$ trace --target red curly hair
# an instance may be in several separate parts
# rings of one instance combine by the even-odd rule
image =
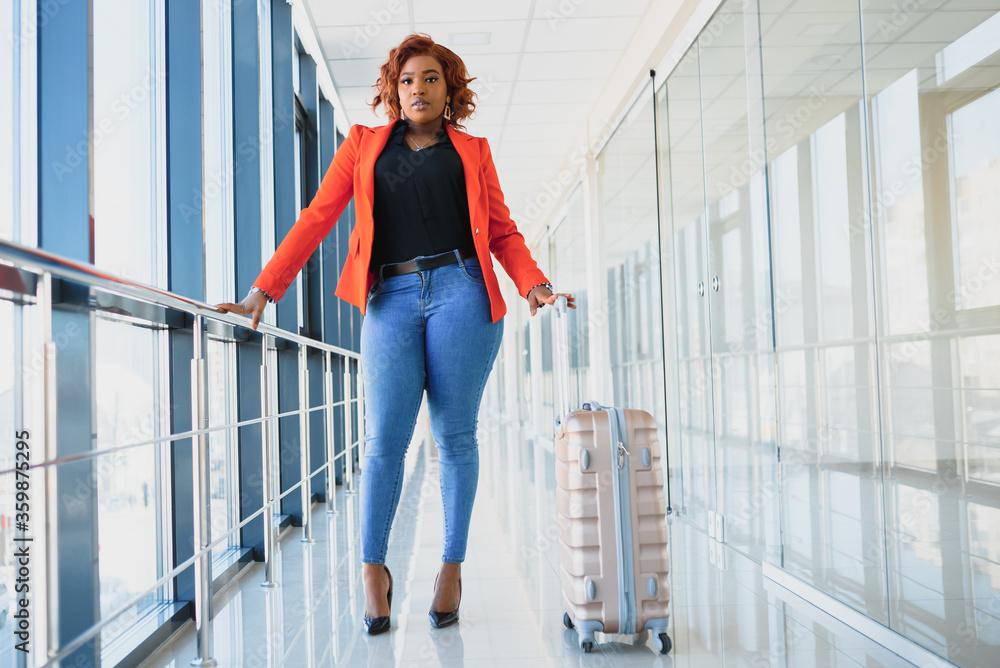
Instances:
[[[373,86],[376,92],[375,98],[369,103],[374,113],[380,105],[384,105],[391,122],[401,117],[401,110],[397,88],[397,84],[401,70],[409,58],[425,55],[435,58],[443,67],[443,75],[450,97],[451,118],[448,122],[454,127],[465,130],[462,121],[472,115],[476,105],[473,99],[477,94],[466,86],[477,77],[469,77],[465,64],[455,53],[446,47],[436,43],[425,33],[413,33],[408,36],[397,46],[389,52],[387,60],[380,68],[380,77]]]

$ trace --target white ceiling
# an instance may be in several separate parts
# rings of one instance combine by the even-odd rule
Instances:
[[[516,0],[455,3],[436,0],[358,0],[354,2],[303,0],[302,4],[312,24],[348,123],[375,126],[387,123],[385,115],[375,115],[368,105],[379,70],[389,51],[411,32],[424,32],[461,56],[474,80],[469,86],[478,93],[475,117],[465,122],[468,133],[489,139],[507,204],[520,227],[519,215],[544,192],[544,183],[556,178],[575,146],[590,116],[604,93],[615,89],[611,77],[654,0]],[[487,33],[488,43],[471,45],[454,42],[471,33]]]

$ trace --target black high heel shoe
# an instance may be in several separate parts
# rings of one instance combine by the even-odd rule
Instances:
[[[454,611],[445,612],[441,612],[430,610],[429,615],[431,625],[435,628],[442,628],[453,624],[459,621],[459,609],[457,606]],[[461,601],[461,576],[458,581]],[[438,576],[436,576],[434,588],[436,592]]]
[[[373,618],[364,617],[364,624],[368,634],[373,635],[382,633],[390,629],[390,617],[389,615]],[[387,594],[387,599],[389,607],[391,608],[393,582],[391,574],[387,566],[383,565],[389,577],[389,586]]]

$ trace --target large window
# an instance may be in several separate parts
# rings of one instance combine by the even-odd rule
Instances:
[[[92,80],[91,203],[94,222],[94,264],[112,274],[157,287],[166,287],[166,259],[163,111],[165,107],[163,63],[159,50],[163,42],[162,3],[121,0],[92,0]],[[159,579],[168,558],[165,447],[146,445],[98,457],[93,463],[96,488],[101,617],[106,617]],[[169,426],[170,401],[162,383],[165,364],[163,332],[101,317],[97,318],[94,341],[95,449],[123,446],[162,436]],[[120,632],[145,610],[170,594],[160,589],[102,631],[102,647],[108,652]],[[85,159],[78,168],[88,168]]]
[[[1000,375],[996,361],[1000,343],[1000,148],[1000,16],[995,7],[976,11],[952,1],[932,11],[920,8],[885,24],[878,18],[894,9],[889,1],[864,2],[867,62],[865,72],[871,115],[872,204],[876,268],[881,435],[885,486],[885,510],[889,625],[960,665],[989,665],[1000,654],[1000,550],[995,527],[1000,525],[1000,428]]]
[[[162,139],[159,135],[164,81],[162,74],[163,63],[157,60],[156,52],[162,28],[161,19],[154,12],[155,3],[124,0],[93,0],[92,79],[93,92],[92,125],[92,214],[94,218],[95,264],[111,273],[146,284],[165,287],[165,268],[159,257],[165,257],[166,242],[160,180],[163,175]],[[78,168],[87,169],[85,159]]]
[[[209,432],[210,467],[210,505],[211,519],[210,540],[214,540],[236,525],[239,512],[239,478],[237,448],[237,434],[234,428]],[[237,422],[236,355],[235,344],[209,338],[207,348],[207,381],[209,396],[209,425],[213,427]],[[235,532],[229,540],[213,550],[213,557],[219,557],[238,545],[239,534]]]
[[[127,601],[153,584],[162,572],[167,552],[164,539],[168,515],[161,500],[164,445],[143,445],[98,457],[93,462],[98,512],[100,607],[102,619],[114,613]],[[168,426],[162,423],[169,410],[169,398],[163,390],[158,372],[162,332],[156,331],[98,317],[96,321],[94,386],[96,414],[95,449],[104,450],[148,441],[166,433]],[[165,591],[154,591],[130,611],[117,619],[102,635],[103,643],[110,643],[126,625],[165,597]],[[83,495],[80,500],[86,502],[90,497],[89,490],[72,490],[71,495]]]
[[[203,52],[204,102],[202,107],[203,153],[204,172],[201,196],[203,220],[198,218],[193,207],[184,210],[187,215],[182,224],[203,228],[205,236],[205,300],[209,303],[239,301],[250,286],[235,286],[235,242],[233,212],[232,63],[231,35],[232,25],[232,8],[229,2],[203,2]]]
[[[0,447],[0,470],[9,470],[15,468],[15,433],[23,429],[24,422],[18,418],[15,394],[15,372],[16,364],[14,304],[6,300],[0,300],[0,433],[11,435]],[[14,558],[15,516],[15,477],[11,475],[0,475],[0,586],[8,592],[0,601],[0,620],[4,620],[4,631],[9,628],[9,617],[17,610],[9,604],[14,599],[16,562]],[[0,662],[4,665],[16,665],[14,642],[0,646]],[[40,434],[29,433],[29,442],[37,445]]]
[[[14,240],[13,226],[15,218],[14,212],[15,164],[17,157],[14,149],[17,136],[14,124],[15,105],[20,101],[21,97],[16,87],[19,81],[15,67],[15,50],[21,48],[22,40],[20,34],[14,30],[14,2],[0,9],[0,34],[10,36],[10,45],[4,45],[0,50],[0,240]]]

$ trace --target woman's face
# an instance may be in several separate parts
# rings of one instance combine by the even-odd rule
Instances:
[[[435,58],[426,55],[412,57],[404,64],[397,82],[397,91],[403,115],[408,119],[417,123],[429,123],[438,119],[443,114],[448,94],[443,68]]]

